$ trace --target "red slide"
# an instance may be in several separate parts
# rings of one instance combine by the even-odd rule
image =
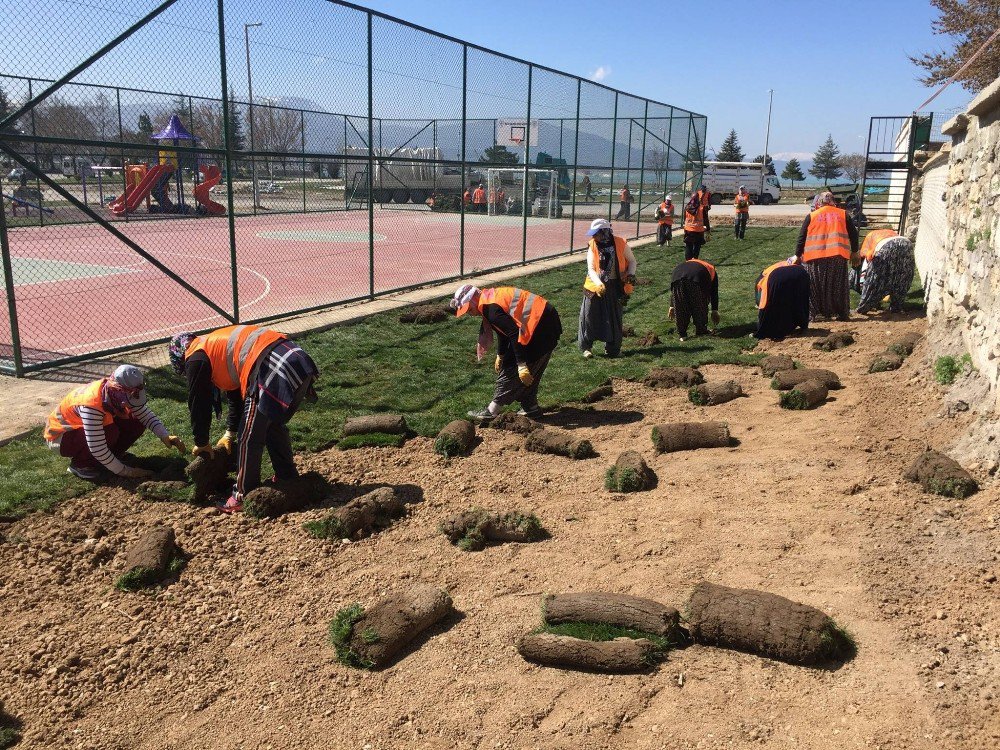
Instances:
[[[165,164],[157,164],[148,170],[141,182],[136,186],[127,188],[125,194],[119,197],[108,206],[111,212],[117,216],[133,212],[138,206],[149,194],[160,177],[165,173],[170,174],[174,169],[173,165]]]
[[[193,193],[196,201],[205,207],[206,214],[215,215],[221,215],[225,214],[226,208],[221,204],[210,199],[209,191],[221,181],[221,169],[216,165],[212,164],[208,165],[202,164],[198,167],[204,178],[199,185],[195,187]]]

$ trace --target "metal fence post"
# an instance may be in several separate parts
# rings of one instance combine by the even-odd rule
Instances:
[[[531,124],[532,88],[533,72],[533,65],[529,64],[528,69],[527,119],[526,125],[523,181],[524,179],[522,205],[523,217],[522,234],[522,264],[526,264],[527,244],[527,228],[530,209],[528,203],[528,169],[530,158]]]
[[[668,123],[667,137],[665,147],[665,156],[666,160],[665,167],[663,191],[665,197],[667,192],[670,176],[670,164],[672,145],[672,130],[674,115],[674,107],[670,108],[670,117]],[[684,203],[682,195],[681,197],[681,206]]]
[[[626,167],[626,175],[625,182],[626,188],[629,188],[630,196],[631,198],[631,192],[629,187],[631,178],[631,150],[633,135],[634,118],[630,116],[629,119],[629,130]],[[632,209],[630,205],[628,209]]]
[[[232,159],[233,146],[232,141],[230,103],[228,96],[227,65],[225,39],[224,0],[217,0],[218,26],[220,53],[220,82],[222,94],[224,149],[224,160],[226,172],[228,225],[229,235],[233,313],[233,322],[238,323],[240,319],[238,273],[235,228]]]
[[[575,220],[578,171],[578,163],[580,132],[579,128],[581,101],[582,79],[577,78],[577,94],[575,124],[575,134],[573,164],[573,177],[571,187],[571,208],[570,239],[569,248],[571,253],[575,248]]]
[[[35,115],[35,108],[30,109],[30,118],[32,137],[37,139]],[[38,145],[36,140],[33,144],[33,152],[35,164],[40,167],[38,152]],[[32,91],[32,81],[29,77],[28,82],[28,94],[29,100],[33,98]],[[39,226],[44,226],[44,211],[38,210],[39,220]],[[36,178],[36,189],[41,196],[41,182]]]
[[[465,273],[464,267],[465,255],[465,205],[464,194],[467,178],[466,174],[467,144],[467,79],[468,45],[463,43],[462,74],[462,122],[461,145],[461,182],[459,189],[460,222],[459,275],[464,277]]]
[[[307,212],[306,179],[306,161],[305,156],[306,148],[304,111],[300,109],[301,150],[302,148],[302,177],[303,199],[303,212]]]
[[[612,218],[612,214],[614,191],[614,178],[617,143],[618,94],[615,91],[615,97],[613,115],[613,128],[611,146],[611,169],[610,173],[608,215],[609,222]]]
[[[0,206],[0,255],[2,255],[2,261],[10,327],[12,352],[16,377],[22,377],[24,373],[15,295],[15,289],[9,245],[5,212]]]
[[[640,229],[641,215],[643,208],[643,199],[645,168],[646,152],[646,141],[648,122],[648,115],[649,101],[648,98],[645,102],[642,145],[640,155],[639,170],[640,168],[640,178],[638,208],[636,220],[636,237],[640,237]]]
[[[373,19],[372,12],[367,12],[367,58],[368,106],[368,215],[369,237],[369,297],[374,299],[375,286],[374,261],[374,161],[374,111],[373,88]]]

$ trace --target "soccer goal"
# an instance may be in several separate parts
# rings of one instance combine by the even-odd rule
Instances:
[[[522,168],[490,168],[486,170],[487,182],[486,191],[488,214],[492,216],[501,215],[524,215],[524,206],[527,202],[528,210],[527,215],[548,218],[557,218],[562,214],[558,194],[558,171],[532,168],[526,171]]]

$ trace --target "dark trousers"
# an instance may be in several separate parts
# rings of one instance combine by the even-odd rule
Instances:
[[[487,205],[484,201],[483,203],[473,203],[474,212],[479,213],[487,213]]]
[[[516,401],[521,404],[524,409],[530,410],[538,406],[537,394],[543,374],[551,358],[552,351],[531,362],[526,364],[534,379],[531,386],[526,386],[520,381],[516,363],[502,367],[501,371],[497,376],[493,400],[500,406],[505,406]]]
[[[660,223],[662,224],[658,224],[657,233],[657,243],[660,247],[672,239],[672,225]]]
[[[685,232],[685,259],[688,260],[699,258],[701,248],[704,243],[704,233],[700,232]]]
[[[748,221],[748,212],[740,212],[736,214],[734,227],[735,237],[743,240],[745,233]]]
[[[120,459],[124,454],[141,436],[145,429],[144,425],[136,419],[126,418],[115,418],[113,423],[105,426],[105,435],[108,447],[114,455]],[[86,442],[83,428],[72,430],[64,434],[60,443],[60,455],[71,459],[71,465],[76,468],[85,469],[96,469],[103,468],[102,464],[91,454]]]
[[[620,202],[620,208],[618,213],[616,214],[615,219],[624,219],[626,220],[630,218],[630,203],[626,201]]]
[[[692,280],[683,279],[671,284],[671,299],[674,309],[678,335],[683,338],[687,337],[689,323],[693,319],[697,335],[708,335],[708,300],[700,286]]]

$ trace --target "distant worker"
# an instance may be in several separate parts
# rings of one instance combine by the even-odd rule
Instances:
[[[860,274],[861,298],[856,312],[862,314],[881,309],[883,298],[889,296],[889,311],[895,313],[902,312],[904,300],[912,284],[915,267],[914,250],[910,240],[889,229],[870,231],[861,248],[862,263]]]
[[[592,183],[589,175],[585,175],[582,181],[582,185],[585,189],[585,193],[584,200],[587,201],[593,200]]]
[[[499,335],[495,362],[496,382],[492,401],[481,411],[470,411],[468,415],[482,423],[490,422],[504,406],[517,402],[521,405],[520,414],[531,417],[541,416],[537,393],[542,377],[562,333],[561,321],[555,308],[543,298],[526,290],[510,287],[481,289],[465,283],[456,292],[450,305],[458,318],[468,313],[482,318],[476,350],[480,361],[493,346],[495,333]]]
[[[200,336],[184,333],[174,336],[169,345],[169,358],[174,371],[187,378],[188,404],[195,446],[191,452],[196,456],[213,456],[216,449],[233,453],[235,439],[238,434],[237,477],[232,496],[218,508],[226,513],[240,512],[246,494],[259,486],[263,451],[266,446],[277,480],[298,477],[287,424],[304,400],[316,401],[314,382],[319,372],[311,357],[296,344],[277,331],[253,325],[233,325]],[[225,393],[228,404],[226,431],[213,448],[209,443],[212,415],[222,413],[217,393]]]
[[[483,213],[487,213],[486,194],[482,182],[473,190],[472,199],[474,212]]]
[[[616,214],[615,219],[622,219],[627,220],[630,218],[631,210],[631,203],[633,202],[633,198],[627,185],[623,185],[620,191],[620,208],[618,214]]]
[[[696,335],[708,335],[709,306],[711,309],[711,317],[713,325],[717,325],[720,319],[718,311],[719,303],[718,275],[714,266],[697,258],[684,261],[674,268],[671,283],[671,306],[668,312],[668,319],[676,320],[677,330],[680,340],[685,341],[688,335],[688,326],[693,318]]]
[[[48,418],[44,436],[49,448],[70,459],[68,472],[81,479],[97,482],[106,473],[132,479],[147,479],[153,475],[152,471],[127,465],[124,461],[128,450],[148,428],[168,447],[174,447],[183,455],[187,449],[177,436],[170,435],[158,417],[148,407],[143,374],[136,366],[122,365],[109,377],[78,387],[65,396]]]
[[[684,214],[684,227],[685,259],[689,260],[699,258],[701,247],[705,243],[708,223],[699,195],[696,193],[690,198],[685,207]]]
[[[471,210],[472,198],[472,193],[473,185],[470,184],[469,188],[466,189],[463,194],[463,201],[465,205],[467,211]]]
[[[741,184],[734,199],[735,216],[734,229],[735,238],[740,240],[744,239],[749,216],[749,207],[751,204],[751,199],[745,186]]]
[[[587,259],[587,274],[584,284],[584,295],[579,316],[578,344],[585,358],[591,358],[594,341],[604,341],[607,357],[616,357],[620,354],[623,336],[623,312],[635,283],[636,259],[626,240],[622,237],[614,236],[610,222],[604,219],[594,219],[587,234],[591,237]]]
[[[796,329],[807,330],[809,325],[809,308],[810,284],[808,272],[800,265],[794,263],[792,258],[778,262],[765,269],[758,278],[756,285],[756,296],[758,311],[758,326],[754,336],[759,339],[770,339],[776,341],[781,341]]]
[[[665,244],[670,245],[672,238],[672,231],[674,208],[671,195],[667,194],[664,199],[658,207],[654,215],[657,221],[657,245],[662,246]]]
[[[700,186],[697,192],[698,197],[703,210],[704,221],[706,228],[706,232],[711,232],[709,214],[712,204],[712,195],[704,183],[700,185]]]
[[[501,214],[507,214],[507,196],[502,184],[497,192],[497,212]]]
[[[853,222],[844,209],[836,207],[833,193],[826,191],[819,194],[813,204],[818,207],[804,219],[796,247],[796,262],[804,265],[810,277],[810,319],[815,320],[819,317],[836,318],[843,321],[848,320],[850,306],[848,268],[850,257],[858,252],[858,233]]]

